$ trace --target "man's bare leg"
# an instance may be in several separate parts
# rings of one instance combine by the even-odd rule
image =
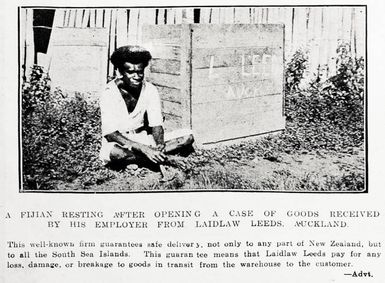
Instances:
[[[174,152],[179,150],[190,145],[194,142],[194,138],[192,134],[188,134],[186,135],[185,135],[178,137],[165,141],[165,147],[164,152],[167,153]]]
[[[116,162],[123,162],[128,164],[135,163],[138,159],[136,155],[131,151],[127,149],[121,147],[115,144],[110,153],[110,158],[111,162],[115,163]]]
[[[123,168],[130,164],[146,164],[156,170],[159,165],[157,165],[153,163],[143,155],[139,153],[131,151],[125,148],[120,147],[119,145],[115,145],[112,149],[110,153],[110,167]],[[182,135],[172,139],[166,141],[164,153],[179,153],[190,146],[191,146],[194,140],[193,136],[191,134],[187,135]],[[178,165],[183,165],[183,158],[168,154],[167,155],[167,159],[165,163],[166,164],[179,167],[184,167]],[[164,176],[165,170],[162,170],[162,164],[160,170]]]

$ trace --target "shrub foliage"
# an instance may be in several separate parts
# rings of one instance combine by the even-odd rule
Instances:
[[[59,90],[50,91],[50,81],[48,77],[39,66],[34,66],[32,72],[30,81],[23,84],[22,89],[22,128],[23,162],[24,183],[28,189],[54,189],[58,181],[71,182],[77,179],[85,185],[108,178],[109,173],[98,163],[98,153],[100,141],[100,112],[96,103],[86,101],[82,95],[78,94],[72,97],[68,97]]]
[[[320,148],[334,150],[345,150],[351,147],[356,147],[362,145],[364,138],[364,84],[365,80],[364,71],[364,62],[363,58],[354,58],[351,53],[348,45],[342,44],[337,48],[336,74],[322,83],[316,80],[312,81],[307,89],[302,91],[292,89],[292,90],[286,93],[286,112],[288,124],[287,130],[285,134],[285,139],[291,140],[290,146],[297,148],[314,149]]]

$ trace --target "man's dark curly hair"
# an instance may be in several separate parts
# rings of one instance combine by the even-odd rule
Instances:
[[[120,69],[123,67],[124,63],[128,62],[134,64],[138,64],[143,63],[145,67],[147,66],[149,62],[152,58],[151,54],[149,51],[142,47],[137,45],[127,45],[129,46],[124,46],[120,47],[114,51],[110,58],[111,62],[116,68]]]

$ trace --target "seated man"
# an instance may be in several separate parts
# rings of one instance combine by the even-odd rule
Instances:
[[[144,158],[156,164],[163,164],[167,159],[166,153],[176,150],[187,145],[191,145],[193,141],[191,131],[187,130],[171,133],[170,138],[164,137],[163,120],[160,98],[156,87],[150,83],[144,80],[144,71],[152,57],[150,52],[139,46],[124,46],[119,48],[112,54],[111,59],[112,64],[118,69],[120,76],[108,83],[105,90],[101,95],[100,102],[102,125],[102,145],[100,153],[100,158],[105,164],[118,163],[135,163]]]

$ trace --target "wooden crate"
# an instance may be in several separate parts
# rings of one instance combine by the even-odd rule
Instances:
[[[152,53],[153,59],[149,68],[148,78],[158,89],[161,95],[164,115],[166,119],[165,126],[167,131],[183,127],[192,129],[198,142],[204,144],[217,142],[251,136],[284,129],[285,125],[284,112],[283,74],[284,36],[284,26],[279,24],[225,24],[221,25],[207,24],[183,24],[179,25],[149,25],[143,27],[143,43]]]
[[[49,69],[49,74],[51,78],[53,88],[59,87],[65,92],[72,93],[76,92],[96,94],[104,89],[107,75],[108,41],[108,29],[102,28],[93,28],[87,29],[70,27],[66,28],[54,27],[52,33],[48,49],[48,57],[52,58]],[[97,95],[91,95],[90,98],[96,99]]]

